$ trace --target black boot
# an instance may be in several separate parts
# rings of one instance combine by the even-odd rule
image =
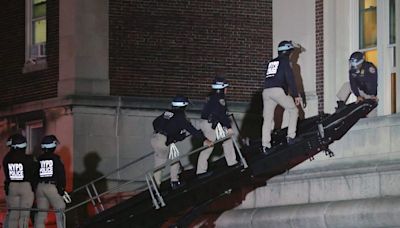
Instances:
[[[346,105],[344,101],[339,100],[338,102],[337,100],[337,103],[336,112],[339,112],[346,108]]]

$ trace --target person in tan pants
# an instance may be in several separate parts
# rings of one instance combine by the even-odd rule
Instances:
[[[174,159],[179,156],[179,152],[173,156],[172,146],[176,148],[175,144],[185,139],[189,133],[194,137],[200,139],[206,146],[212,146],[212,142],[206,138],[201,130],[197,130],[186,117],[185,109],[189,103],[189,101],[187,97],[178,94],[171,102],[171,109],[164,112],[153,121],[154,134],[151,139],[151,145],[154,151],[155,167],[158,167],[166,163],[168,159]],[[178,161],[170,165],[170,183],[172,189],[177,189],[185,184],[179,180],[180,164]],[[163,169],[154,172],[154,178],[157,185],[160,185],[162,178],[162,173]]]
[[[339,111],[345,107],[346,102],[352,92],[356,96],[357,100],[356,101],[357,103],[366,99],[371,99],[378,103],[377,92],[377,85],[378,87],[377,78],[377,69],[373,63],[366,61],[363,53],[358,51],[352,53],[349,59],[349,63],[350,67],[349,72],[349,82],[344,83],[340,89],[337,94],[338,102],[337,100],[338,105],[337,109]],[[376,108],[370,112],[366,117],[372,117],[377,116],[377,110]]]
[[[64,210],[66,206],[64,200],[66,181],[64,166],[60,158],[55,152],[57,144],[59,144],[58,139],[53,135],[48,135],[43,138],[41,146],[44,153],[38,157],[39,165],[39,169],[38,173],[39,179],[39,183],[36,192],[37,207],[41,210],[49,210],[49,204],[56,210]],[[45,222],[48,213],[45,211],[40,211],[36,214],[35,221],[35,228],[45,228]],[[64,220],[63,213],[57,211],[56,213],[57,228],[64,228]]]
[[[269,154],[271,150],[271,134],[275,108],[279,103],[288,113],[289,118],[287,138],[288,144],[294,144],[295,142],[296,131],[298,115],[298,110],[296,106],[300,104],[301,98],[298,94],[290,62],[289,57],[294,47],[291,41],[281,41],[278,46],[278,57],[269,62],[265,73],[264,88],[262,95],[263,97],[263,117],[264,119],[262,129],[262,150],[264,154]],[[290,95],[286,94],[285,88],[289,88]]]
[[[4,158],[3,161],[3,166],[5,177],[5,189],[7,206],[9,209],[4,222],[4,227],[9,228],[27,228],[29,223],[29,217],[30,211],[28,210],[32,207],[34,199],[33,187],[35,178],[35,164],[32,156],[25,154],[26,147],[27,145],[25,137],[20,134],[15,134],[9,138],[7,144],[10,148],[10,150]],[[26,209],[24,210],[13,210],[13,208]]]
[[[212,85],[213,93],[209,98],[202,111],[201,118],[200,128],[203,132],[206,138],[211,141],[215,141],[217,137],[215,129],[218,123],[225,129],[228,135],[232,135],[233,133],[229,117],[227,113],[227,109],[225,100],[225,96],[227,92],[227,88],[229,85],[226,80],[222,77],[217,76],[214,80]],[[198,161],[196,174],[200,177],[206,177],[212,173],[210,172],[207,173],[208,167],[208,160],[214,148],[209,148],[202,151],[199,156]],[[236,159],[235,151],[233,145],[232,139],[228,139],[222,144],[226,161],[228,166],[233,166],[238,163]]]

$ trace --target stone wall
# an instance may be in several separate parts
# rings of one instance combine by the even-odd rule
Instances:
[[[367,119],[363,119],[358,123],[340,140],[334,143],[331,147],[336,156],[332,158],[327,157],[322,153],[318,154],[312,162],[306,161],[288,172],[270,179],[265,187],[261,187],[248,194],[242,204],[235,209],[224,213],[217,221],[217,227],[265,227],[266,223],[270,227],[396,227],[400,225],[400,221],[397,215],[398,210],[395,203],[400,201],[400,190],[399,186],[400,174],[400,153],[398,137],[400,130],[400,115],[394,115]]]

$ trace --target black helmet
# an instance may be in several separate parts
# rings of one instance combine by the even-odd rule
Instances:
[[[288,41],[284,40],[285,41],[281,41],[278,45],[278,53],[285,53],[293,50],[294,48],[292,41]]]
[[[15,149],[25,149],[27,146],[27,141],[25,137],[21,134],[17,133],[17,134],[12,135],[7,142],[7,145],[12,148]]]
[[[352,53],[349,59],[350,68],[353,69],[359,68],[357,67],[360,66],[364,61],[364,54],[361,52],[357,51]]]
[[[59,142],[57,138],[55,137],[57,136],[52,135],[48,135],[46,136],[42,139],[41,146],[42,149],[51,149],[56,148],[57,144],[59,144]]]
[[[171,103],[172,106],[175,107],[186,107],[189,103],[189,99],[186,97],[182,95],[178,95],[174,97]]]
[[[223,89],[229,86],[228,82],[223,78],[225,77],[220,76],[216,76],[214,80],[213,81],[212,86],[211,84],[212,89],[217,89],[215,90]]]

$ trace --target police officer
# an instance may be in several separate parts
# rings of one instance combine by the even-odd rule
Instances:
[[[27,143],[26,138],[20,134],[13,134],[6,143],[10,148],[10,150],[4,158],[3,162],[3,166],[5,177],[5,181],[4,185],[6,196],[7,206],[10,208],[30,209],[32,207],[34,198],[33,187],[34,189],[35,167],[33,157],[25,154]],[[24,227],[28,227],[30,210],[10,210],[7,214],[5,221],[5,227],[11,228]]]
[[[278,46],[278,57],[268,62],[268,63],[265,73],[263,96],[263,117],[264,119],[262,129],[262,140],[263,152],[266,154],[270,153],[271,149],[271,134],[275,108],[277,104],[283,107],[288,113],[289,121],[288,125],[287,140],[288,144],[294,144],[294,139],[296,135],[296,130],[298,115],[298,110],[296,106],[300,104],[301,98],[298,94],[289,58],[294,48],[294,47],[291,41],[281,41]]]
[[[211,86],[212,88],[212,94],[208,97],[208,101],[203,108],[201,115],[201,120],[200,127],[206,137],[211,141],[215,141],[217,137],[216,129],[219,124],[222,128],[226,129],[227,135],[233,135],[233,131],[231,126],[231,122],[227,112],[227,108],[226,104],[225,95],[227,94],[229,83],[221,76],[216,76]],[[208,160],[214,148],[207,148],[200,153],[198,160],[197,169],[196,173],[200,178],[208,176],[212,173],[207,171],[208,167]],[[228,166],[232,166],[237,164],[236,156],[235,151],[233,145],[232,139],[229,139],[225,141],[224,140],[223,145],[224,155]]]
[[[39,169],[38,173],[39,177],[39,181],[36,192],[37,207],[41,210],[49,210],[49,202],[54,210],[65,210],[65,203],[63,199],[66,181],[64,166],[59,156],[54,153],[59,142],[55,135],[47,135],[42,140],[41,146],[42,148],[43,154],[38,157],[39,165]],[[45,228],[45,221],[47,217],[47,212],[39,211],[35,218],[35,228]],[[63,228],[63,213],[56,213],[57,224],[57,228]]]
[[[370,99],[378,101],[377,94],[377,69],[373,63],[366,61],[362,52],[357,51],[352,53],[349,59],[349,67],[350,65],[349,74],[349,82],[344,83],[344,84],[341,88],[337,94],[338,100],[338,109],[343,108],[351,92],[357,97],[356,103],[362,101],[365,99]],[[375,108],[373,111],[369,113],[369,117],[377,115]]]
[[[187,131],[193,136],[202,140],[205,145],[212,146],[212,142],[206,139],[201,131],[195,128],[186,117],[185,110],[189,102],[188,98],[180,95],[174,97],[171,103],[172,107],[171,109],[166,111],[155,119],[153,122],[154,133],[151,139],[151,144],[155,153],[155,167],[158,167],[166,162],[171,149],[170,147],[175,145],[174,143],[184,140],[188,136]],[[180,165],[178,161],[177,163],[171,165],[170,170],[171,186],[174,190],[183,184],[179,180],[178,174],[180,169]],[[162,170],[154,172],[154,178],[158,185],[161,183]]]

